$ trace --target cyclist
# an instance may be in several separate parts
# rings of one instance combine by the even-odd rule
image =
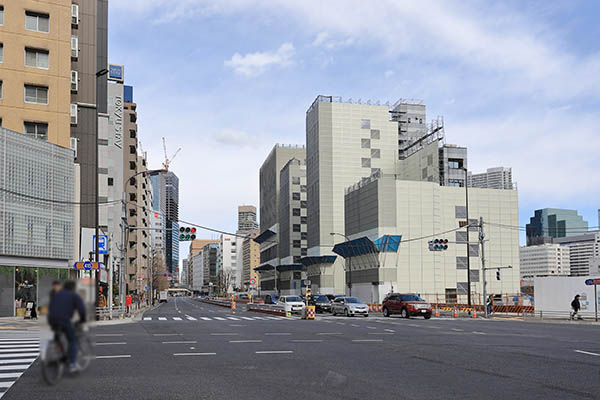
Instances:
[[[68,349],[68,354],[70,365],[69,371],[73,373],[81,369],[77,363],[77,341],[74,327],[71,321],[76,309],[79,315],[80,322],[85,322],[86,318],[86,313],[84,304],[81,298],[75,291],[75,282],[71,280],[64,282],[63,289],[54,294],[50,304],[48,316],[48,321],[54,332],[62,330],[65,334],[69,344]]]

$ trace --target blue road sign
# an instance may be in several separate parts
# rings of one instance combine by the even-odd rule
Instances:
[[[595,278],[597,279],[587,279],[585,282],[585,284],[589,286],[596,285],[600,285],[600,278]]]
[[[145,288],[145,289],[147,292],[150,288],[150,286],[146,285]]]
[[[98,241],[98,253],[101,254],[107,254],[108,252],[108,236],[106,235],[100,235]],[[97,236],[93,235],[93,242],[92,246],[94,250],[93,251],[95,254],[95,245],[96,237]]]
[[[84,270],[89,271],[92,269],[92,263],[89,261],[85,261],[87,262],[84,262],[83,266]]]

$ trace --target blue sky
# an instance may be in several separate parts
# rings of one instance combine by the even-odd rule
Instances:
[[[424,99],[429,119],[444,115],[447,141],[469,147],[469,168],[477,173],[494,166],[511,166],[519,189],[520,225],[524,225],[537,207],[577,208],[591,226],[598,226],[597,211],[600,206],[600,114],[600,53],[598,48],[600,3],[591,1],[515,1],[495,2],[473,1],[380,1],[194,0],[110,0],[109,57],[112,63],[125,64],[126,83],[133,85],[143,150],[148,151],[151,167],[159,167],[162,160],[161,136],[166,136],[170,152],[183,148],[171,168],[180,178],[180,218],[225,230],[235,230],[237,204],[258,204],[258,170],[274,143],[305,143],[304,113],[318,94],[394,103],[399,98]]]

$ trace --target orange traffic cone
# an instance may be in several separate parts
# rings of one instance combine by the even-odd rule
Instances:
[[[434,314],[435,317],[439,317],[439,311],[437,307],[435,310],[435,316]]]
[[[454,318],[458,318],[458,313],[456,308],[454,308],[453,316]]]
[[[473,309],[473,318],[477,318],[477,313],[475,309]]]

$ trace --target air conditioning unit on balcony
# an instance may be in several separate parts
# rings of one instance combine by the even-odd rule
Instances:
[[[73,92],[77,92],[78,90],[78,71],[71,71],[71,91]]]
[[[79,49],[78,44],[78,37],[76,36],[72,36],[71,41],[71,57],[74,58],[78,58]]]
[[[72,25],[78,25],[79,21],[79,5],[75,4],[72,4]]]
[[[77,151],[78,139],[76,138],[71,137],[70,140],[70,147],[74,152],[74,158],[77,158]]]
[[[71,104],[70,109],[70,121],[71,125],[75,125],[77,124],[78,110],[77,104]]]

